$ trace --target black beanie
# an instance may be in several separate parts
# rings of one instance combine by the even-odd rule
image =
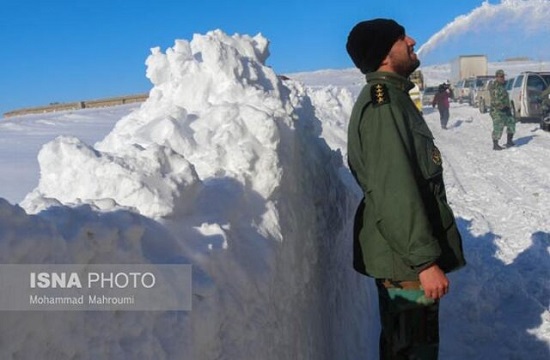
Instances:
[[[395,21],[390,19],[373,19],[375,20],[364,21],[357,24],[351,31],[348,36],[346,47],[348,53],[355,65],[365,74],[371,72],[376,71],[385,57],[386,57],[394,43],[401,37],[405,35],[405,29]]]

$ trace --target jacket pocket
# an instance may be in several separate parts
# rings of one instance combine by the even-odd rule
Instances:
[[[443,230],[447,230],[454,222],[454,215],[447,202],[443,179],[442,157],[440,151],[434,143],[431,131],[425,126],[415,126],[413,129],[414,133],[418,164],[422,176],[425,180],[428,191],[432,194],[434,202],[428,202],[432,204],[432,210],[438,213],[441,226]]]
[[[431,132],[426,126],[415,126],[413,129],[413,133],[417,157],[418,164],[423,177],[427,180],[429,180],[441,175],[443,174],[442,163],[442,157],[439,149],[435,146]]]

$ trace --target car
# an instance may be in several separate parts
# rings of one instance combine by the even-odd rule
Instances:
[[[480,88],[477,92],[477,101],[479,110],[481,113],[485,113],[489,111],[490,110],[491,102],[491,91],[490,91],[492,84],[496,80],[492,79],[484,83],[483,87]]]
[[[515,78],[513,77],[508,79],[505,82],[505,86],[506,90],[510,96],[510,92],[512,88]]]
[[[486,84],[491,80],[495,78],[495,76],[493,75],[485,75],[481,76],[476,76],[470,87],[469,94],[469,99],[468,101],[470,105],[474,107],[478,107],[479,105],[479,97],[478,93],[484,86]]]
[[[476,78],[472,77],[458,81],[455,87],[454,94],[455,100],[459,102],[459,103],[468,102],[470,101],[470,89],[474,83],[475,79]]]
[[[428,86],[423,90],[422,99],[422,105],[427,106],[432,106],[432,103],[435,95],[438,91],[438,86]]]
[[[529,71],[519,73],[514,79],[510,93],[510,106],[512,114],[516,120],[521,121],[532,119],[540,119],[542,113],[540,97],[542,92],[547,88],[550,83],[550,72],[534,72]]]

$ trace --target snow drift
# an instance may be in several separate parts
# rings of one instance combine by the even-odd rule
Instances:
[[[48,358],[263,359],[335,359],[375,353],[377,334],[366,322],[375,314],[367,283],[351,270],[351,220],[359,195],[349,178],[339,151],[332,150],[322,136],[322,121],[339,121],[349,115],[353,102],[350,92],[332,87],[310,90],[291,80],[282,80],[265,62],[269,55],[268,42],[263,36],[227,35],[218,30],[193,37],[192,41],[178,40],[164,54],[156,47],[146,61],[147,75],[153,85],[148,102],[120,120],[107,138],[92,146],[74,137],[62,136],[43,146],[38,157],[41,175],[38,187],[25,198],[20,207],[0,201],[0,244],[4,263],[189,263],[193,265],[193,310],[189,312],[10,313],[5,316],[0,331],[6,336],[0,349],[3,358]],[[326,136],[336,142],[340,136]]]

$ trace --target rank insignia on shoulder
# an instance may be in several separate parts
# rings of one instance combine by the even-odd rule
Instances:
[[[434,146],[432,150],[432,160],[435,164],[439,166],[442,165],[442,159],[441,154],[438,148]]]
[[[389,93],[388,95],[388,90],[385,84],[374,84],[371,88],[371,97],[374,105],[382,105],[390,102]]]

